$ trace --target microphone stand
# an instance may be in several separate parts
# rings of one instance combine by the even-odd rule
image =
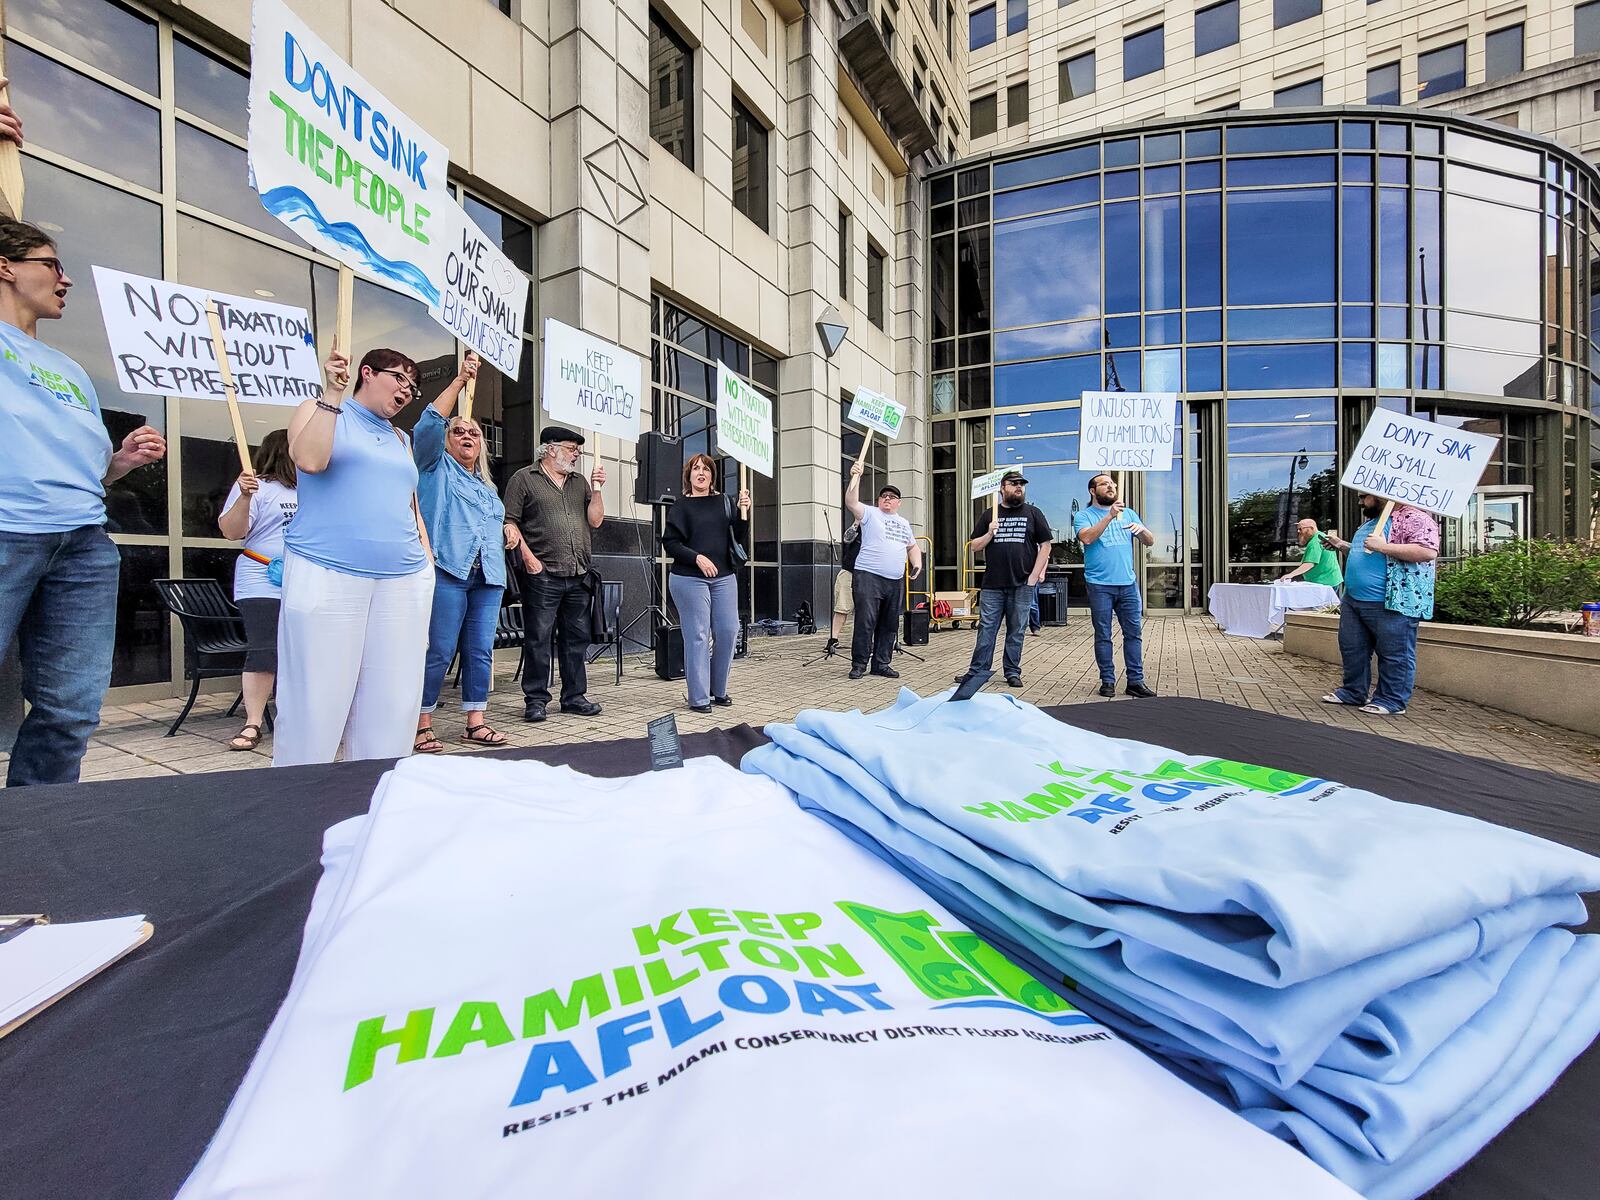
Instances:
[[[838,656],[838,649],[832,643],[831,625],[832,619],[832,599],[841,565],[838,541],[834,537],[831,525],[831,513],[825,508],[824,513],[826,527],[830,536],[830,552],[833,569],[829,591],[829,641],[825,646],[821,654],[803,663],[804,667]]]

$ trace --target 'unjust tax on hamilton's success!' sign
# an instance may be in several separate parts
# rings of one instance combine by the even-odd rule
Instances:
[[[1340,481],[1347,488],[1454,518],[1464,516],[1469,500],[1493,454],[1498,439],[1380,409],[1370,419]]]
[[[1083,392],[1081,403],[1079,470],[1102,472],[1135,471],[1160,473],[1170,471],[1173,459],[1177,396],[1171,393]]]
[[[633,442],[639,437],[643,366],[640,357],[604,340],[547,317],[544,324],[543,369],[543,404],[553,420]]]
[[[445,206],[448,151],[339,57],[280,0],[254,0],[247,161],[264,207],[308,243],[373,281],[402,290],[431,308],[439,306],[442,244],[433,234],[429,218]]]

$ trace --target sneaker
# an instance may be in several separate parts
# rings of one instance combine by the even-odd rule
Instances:
[[[1132,682],[1128,684],[1125,690],[1128,695],[1140,698],[1151,698],[1156,696],[1155,692],[1147,686],[1143,681],[1138,682]]]
[[[892,667],[884,667],[882,668],[873,668],[870,673],[873,675],[892,679],[896,679],[900,678],[900,673]]]
[[[867,672],[865,666],[853,665],[849,672],[848,678],[852,680],[857,680],[865,676]]]
[[[711,703],[716,706],[721,707],[731,707],[734,702],[729,694],[718,697],[712,697]]]
[[[585,697],[581,697],[571,702],[562,702],[560,709],[562,713],[589,717],[597,715],[602,711],[602,706],[589,700]]]
[[[525,707],[524,720],[529,723],[537,723],[545,721],[547,716],[545,704],[540,702],[528,702]]]
[[[1007,675],[1006,680],[1007,686],[1015,688],[1020,687],[1024,684],[1021,675]]]
[[[1101,697],[1110,698],[1114,698],[1116,694],[1115,682],[1104,682],[1099,686],[1098,693]]]

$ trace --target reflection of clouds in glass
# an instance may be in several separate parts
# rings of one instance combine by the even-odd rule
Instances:
[[[1233,305],[1328,302],[1334,300],[1334,193],[1332,188],[1297,188],[1277,191],[1230,193],[1227,198],[1228,303]]]
[[[1100,309],[1100,216],[1097,208],[1002,223],[994,228],[995,325],[999,327],[1078,319],[1099,315]]]
[[[24,32],[74,57],[151,94],[158,93],[157,31],[154,23],[119,6],[99,0],[14,0],[6,12],[8,31]],[[24,120],[33,121],[35,109],[30,108]]]
[[[158,111],[13,43],[7,46],[6,66],[14,95],[49,97],[51,102],[27,106],[23,112],[29,144],[56,151],[152,189],[160,189]]]
[[[1089,355],[1050,361],[996,367],[994,371],[995,403],[998,407],[1027,406],[1079,399],[1083,391],[1102,389],[1100,355]]]
[[[1097,319],[1004,332],[995,335],[995,361],[1011,361],[1099,349],[1102,327]]]
[[[1540,262],[1538,214],[1451,193],[1446,200],[1446,250],[1450,306],[1490,314],[1537,320],[1539,316]]]

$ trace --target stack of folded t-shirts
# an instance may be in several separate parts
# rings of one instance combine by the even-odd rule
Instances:
[[[781,781],[804,807],[887,859],[1042,978],[1064,985],[1074,1002],[1151,1051],[1176,1071],[1301,1150],[1372,1200],[1403,1200],[1421,1194],[1463,1163],[1536,1099],[1600,1031],[1600,939],[1559,928],[1586,920],[1580,892],[1600,889],[1600,859],[1520,832],[1286,771],[1193,756],[1075,729],[1005,695],[955,702],[903,692],[895,707],[875,714],[803,711],[793,724],[766,727],[773,744],[747,754],[743,769]]]

